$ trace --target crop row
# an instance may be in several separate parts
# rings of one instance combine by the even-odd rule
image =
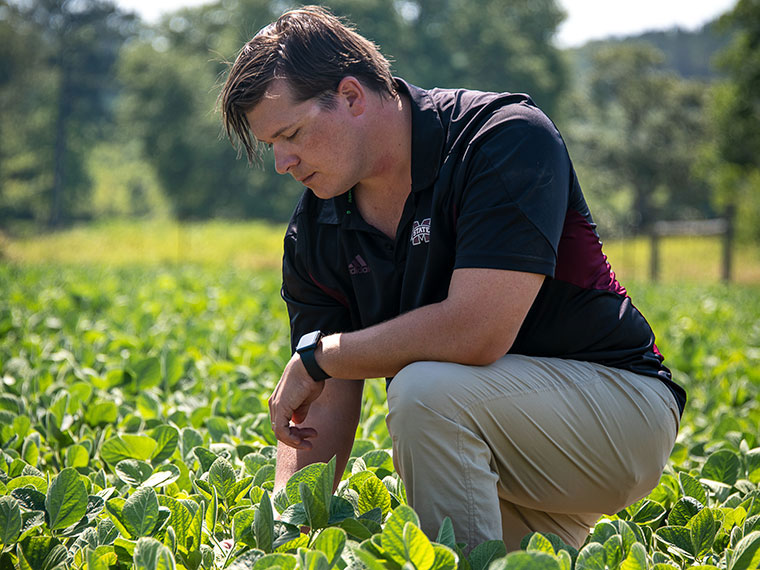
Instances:
[[[349,465],[335,494],[332,490],[334,463],[311,465],[293,476],[284,490],[273,493],[275,441],[269,425],[266,400],[289,356],[287,322],[276,273],[251,274],[183,266],[162,269],[130,268],[21,267],[0,265],[0,544],[0,570],[71,568],[185,568],[189,570],[232,568],[482,569],[487,568],[615,569],[722,568],[741,570],[760,567],[760,449],[758,445],[760,366],[760,300],[757,289],[634,287],[634,298],[658,331],[658,344],[691,396],[678,441],[658,488],[633,506],[600,520],[579,552],[550,534],[525,537],[524,550],[507,554],[501,542],[487,542],[465,554],[446,519],[436,537],[424,536],[393,465],[384,420],[384,383],[378,380],[367,382],[362,418]]]

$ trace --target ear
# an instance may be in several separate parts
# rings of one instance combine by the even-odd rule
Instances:
[[[352,76],[346,76],[340,82],[337,89],[338,98],[345,104],[351,114],[355,116],[358,116],[364,113],[367,103],[367,92],[365,88],[358,79]]]

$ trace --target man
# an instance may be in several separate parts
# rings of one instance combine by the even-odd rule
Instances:
[[[389,64],[374,45],[323,9],[309,7],[288,12],[245,44],[232,67],[220,98],[225,128],[253,160],[260,142],[273,148],[276,169],[307,186],[285,236],[282,294],[289,308],[294,353],[269,401],[272,426],[279,441],[276,489],[303,465],[337,456],[338,477],[346,466],[359,418],[363,378],[388,377],[388,427],[392,438],[394,461],[425,532],[434,537],[444,516],[451,516],[457,538],[470,546],[501,537],[512,550],[529,531],[553,532],[578,547],[600,514],[615,512],[647,494],[658,481],[675,439],[686,396],[663,365],[651,330],[609,268],[562,139],[553,124],[525,95],[457,90],[422,90],[390,75]]]

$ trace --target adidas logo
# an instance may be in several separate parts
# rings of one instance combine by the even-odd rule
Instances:
[[[361,256],[362,255],[357,255],[353,260],[348,266],[348,270],[351,275],[365,274],[370,272],[370,268],[365,261]]]

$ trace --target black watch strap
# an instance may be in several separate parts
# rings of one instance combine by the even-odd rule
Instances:
[[[320,367],[315,358],[314,349],[310,349],[299,353],[303,364],[307,371],[314,381],[322,381],[330,377],[321,367]]]
[[[296,349],[306,370],[314,381],[322,381],[330,377],[319,365],[316,360],[315,351],[322,336],[321,331],[313,331],[302,336]]]

